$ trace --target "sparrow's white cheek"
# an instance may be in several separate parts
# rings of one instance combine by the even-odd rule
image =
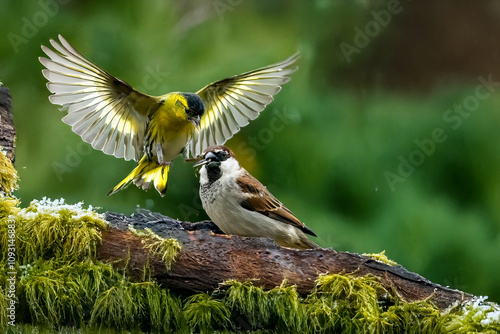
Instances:
[[[200,169],[199,174],[200,172],[200,184],[206,184],[208,182],[207,171],[206,166],[204,166]]]
[[[237,160],[233,158],[229,158],[221,163],[221,171],[223,176],[227,178],[230,178],[239,176],[242,172],[242,171]]]

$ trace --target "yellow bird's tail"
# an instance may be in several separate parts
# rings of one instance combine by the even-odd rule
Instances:
[[[107,194],[109,196],[129,186],[132,181],[137,187],[147,190],[153,181],[156,190],[160,193],[161,197],[165,195],[167,188],[167,184],[169,168],[169,165],[160,164],[155,160],[151,161],[146,158],[146,156],[143,156],[138,165],[133,171]]]

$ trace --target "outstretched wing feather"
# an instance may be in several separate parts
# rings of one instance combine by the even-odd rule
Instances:
[[[88,60],[69,44],[60,34],[59,41],[50,40],[53,50],[42,45],[42,49],[49,58],[39,58],[41,63],[47,68],[41,72],[48,81],[47,87],[52,94],[48,99],[54,104],[60,105],[68,113],[62,120],[72,127],[73,131],[79,135],[94,148],[107,154],[128,160],[134,159],[138,161],[142,155],[148,112],[158,99],[138,92],[125,82],[114,77]]]

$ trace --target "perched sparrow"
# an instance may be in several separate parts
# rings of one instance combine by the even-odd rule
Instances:
[[[267,237],[272,239],[282,246],[303,249],[319,247],[306,236],[306,234],[316,236],[314,232],[296,218],[294,214],[289,210],[278,200],[256,179],[240,166],[232,151],[223,145],[208,147],[204,153],[203,158],[194,166],[204,166],[200,170],[200,195],[204,209],[216,225],[227,234],[252,237]]]
[[[199,156],[207,146],[222,144],[241,128],[257,117],[262,110],[273,100],[273,96],[279,92],[283,84],[289,81],[289,76],[296,68],[293,63],[299,58],[297,54],[279,63],[209,84],[195,93],[172,92],[158,97],[147,95],[137,91],[128,84],[96,66],[77,51],[59,34],[59,41],[49,40],[55,51],[42,45],[42,49],[50,59],[41,57],[38,59],[47,68],[41,71],[48,81],[47,88],[54,94],[49,97],[51,103],[61,105],[68,113],[62,120],[71,126],[73,131],[79,135],[94,148],[110,155],[127,160],[133,159],[139,162],[138,166],[122,181],[107,194],[110,195],[132,183],[145,190],[152,182],[162,196],[166,193],[167,177],[170,163],[178,154],[183,154],[185,158]]]

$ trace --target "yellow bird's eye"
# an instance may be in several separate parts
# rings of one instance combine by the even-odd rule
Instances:
[[[175,103],[176,105],[185,109],[187,109],[187,106],[179,99],[175,101],[177,102]]]

